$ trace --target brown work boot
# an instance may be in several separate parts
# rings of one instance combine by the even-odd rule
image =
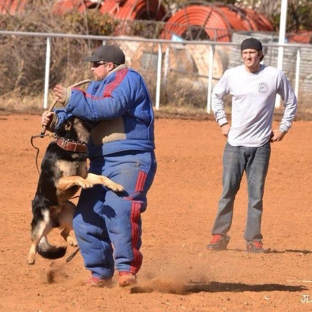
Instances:
[[[136,275],[132,273],[128,272],[119,272],[119,285],[120,287],[124,287],[132,285],[136,283]]]

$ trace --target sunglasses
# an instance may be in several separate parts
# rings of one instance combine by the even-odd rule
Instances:
[[[99,66],[107,64],[107,62],[99,61],[97,62],[92,62],[92,67],[95,68],[99,67]]]

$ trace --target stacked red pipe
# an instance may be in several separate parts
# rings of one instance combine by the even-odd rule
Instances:
[[[274,31],[274,29],[271,22],[262,14],[258,13],[251,9],[245,8],[241,10],[247,14],[246,18],[256,25],[257,29],[254,30],[265,31]]]
[[[273,26],[269,22],[252,10],[243,10],[233,6],[228,6],[220,4],[209,4],[201,5],[197,4],[195,5],[187,6],[181,9],[168,20],[161,35],[161,38],[170,39],[174,36],[182,37],[184,39],[198,39],[196,38],[188,38],[192,29],[197,28],[197,32],[201,30],[205,32],[208,38],[208,39],[216,41],[231,41],[231,33],[236,30],[245,31],[264,31],[273,30]]]
[[[312,31],[301,31],[294,33],[290,33],[288,36],[288,42],[293,43],[301,43],[312,44]]]
[[[77,10],[78,12],[82,12],[89,8],[97,8],[103,14],[109,14],[119,19],[126,20],[154,20],[159,21],[163,20],[164,16],[166,15],[166,11],[160,0],[106,0],[96,3],[92,1],[82,0],[60,0],[55,3],[53,10],[54,14],[63,14],[72,10]]]
[[[100,12],[104,14],[108,13],[119,19],[126,20],[150,20],[161,21],[166,15],[166,10],[162,4],[160,0],[105,0],[100,9]]]
[[[53,7],[53,13],[61,15],[71,11],[74,10],[76,10],[81,13],[82,12],[83,12],[89,8],[93,7],[95,4],[94,2],[85,0],[86,1],[80,0],[60,0],[56,1]]]
[[[219,41],[230,41],[230,35],[228,31],[231,27],[228,21],[213,7],[209,6],[204,6],[192,5],[183,8],[176,12],[167,22],[161,35],[162,38],[167,39],[172,39],[172,36],[176,36],[181,37],[185,39],[197,39],[195,38],[190,38],[191,34],[194,29],[202,29],[207,35],[209,39]]]
[[[16,15],[14,14],[19,13],[23,12],[27,0],[2,0],[4,1],[0,1],[0,12],[1,14],[5,14]]]
[[[99,1],[85,0],[59,0],[54,3],[53,12],[56,14],[63,14],[70,11],[75,10],[82,13],[88,9],[96,9],[105,14],[109,14],[118,19],[123,20],[143,20],[166,21],[161,38],[170,39],[175,36],[190,40],[207,39],[218,41],[231,41],[231,35],[233,31],[273,31],[273,25],[263,16],[250,9],[241,9],[233,5],[227,5],[220,3],[212,3],[198,2],[187,5],[180,9],[168,20],[166,10],[161,0],[103,0]],[[0,13],[5,14],[15,14],[23,11],[24,7],[28,0],[0,0]]]

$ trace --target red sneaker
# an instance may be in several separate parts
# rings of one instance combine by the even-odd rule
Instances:
[[[260,241],[247,241],[246,246],[246,248],[247,252],[258,253],[264,253],[269,251],[269,249],[264,249],[263,247],[263,243]]]
[[[87,285],[94,287],[110,287],[112,284],[112,279],[102,279],[98,277],[93,276],[86,282],[86,286]]]
[[[218,250],[223,250],[227,249],[227,246],[229,242],[230,238],[228,235],[223,235],[218,234],[214,235],[212,240],[208,246],[207,244],[207,249],[211,250],[220,251]]]
[[[136,283],[136,275],[132,273],[128,272],[119,272],[119,285],[120,287],[124,287],[132,285]]]

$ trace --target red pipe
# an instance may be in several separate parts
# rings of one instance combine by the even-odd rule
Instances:
[[[190,32],[194,26],[203,29],[209,38],[209,39],[217,41],[230,41],[231,36],[230,34],[231,26],[227,20],[222,16],[217,8],[209,6],[202,6],[194,5],[192,6],[188,6],[180,10],[171,17],[166,24],[162,33],[161,37],[165,39],[171,39],[172,35],[176,35],[180,37],[185,37],[188,31]]]
[[[52,10],[54,14],[58,14],[61,15],[73,10],[77,10],[80,12],[82,12],[86,10],[86,6],[84,1],[78,0],[60,0],[54,3]]]
[[[116,0],[105,0],[103,4],[100,9],[100,13],[108,13],[119,19],[126,20],[154,20],[159,21],[163,19],[166,14],[165,8],[160,4],[159,0],[124,0],[120,1]]]
[[[251,23],[247,20],[245,15],[242,12],[231,6],[218,6],[219,11],[223,13],[224,18],[228,21],[230,25],[233,30],[247,30],[245,31],[253,30],[257,30],[257,27],[255,23]]]
[[[100,8],[100,5],[88,0],[59,0],[54,3],[53,8],[52,10],[54,14],[58,14],[61,15],[67,13],[67,12],[75,10],[81,13],[85,11],[90,8],[94,7],[98,5]]]
[[[161,37],[170,40],[173,34],[177,35],[180,37],[187,37],[189,32],[195,27],[202,28],[206,33],[209,39],[217,41],[230,41],[233,30],[250,31],[273,31],[273,28],[270,22],[263,16],[250,9],[241,9],[233,5],[213,4],[195,5],[187,6],[176,13],[169,19],[165,26]]]
[[[311,44],[312,42],[312,31],[309,31],[303,30],[298,32],[290,33],[288,36],[288,42],[293,43],[302,43]]]
[[[245,9],[241,9],[246,13],[248,18],[254,22],[256,24],[259,31],[274,31],[274,28],[272,24],[264,15],[260,14],[253,10],[252,9],[244,8]]]
[[[116,17],[121,19],[142,20],[150,20],[161,21],[166,15],[166,11],[165,9],[158,0],[127,0],[124,6],[116,15]]]
[[[0,13],[4,14],[8,14],[14,15],[17,13],[23,12],[27,0],[6,0],[4,1],[0,1],[3,3],[0,3]]]
[[[120,9],[125,3],[126,0],[104,0],[104,2],[100,8],[99,10],[102,14],[106,14],[107,13],[111,15],[115,16]]]

